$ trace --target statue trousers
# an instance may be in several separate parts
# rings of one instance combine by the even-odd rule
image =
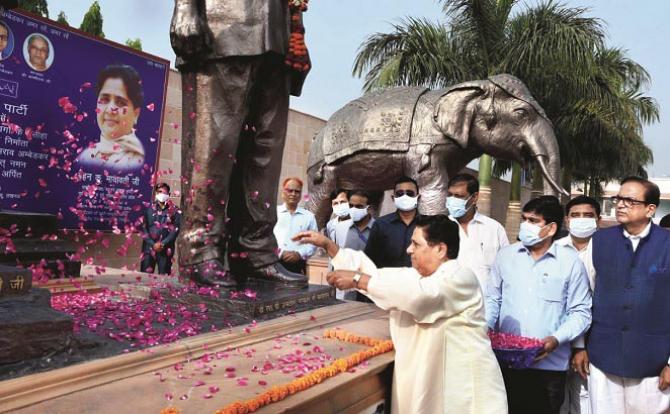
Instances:
[[[191,265],[213,259],[223,260],[227,251],[231,267],[242,265],[253,268],[278,262],[277,244],[272,231],[276,222],[276,199],[286,133],[289,98],[289,73],[282,56],[272,52],[257,56],[232,57],[207,62],[196,70],[187,70],[182,73],[183,112],[182,159],[182,227],[178,241],[180,265]]]

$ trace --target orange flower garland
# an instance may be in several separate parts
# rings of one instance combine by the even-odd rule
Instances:
[[[288,51],[285,62],[291,68],[300,72],[307,72],[310,67],[310,62],[304,36],[305,30],[302,21],[302,13],[307,10],[307,6],[308,0],[288,0],[290,15],[290,34]]]
[[[182,414],[182,412],[178,409],[174,407],[169,407],[162,409],[160,412],[160,414]]]
[[[370,348],[352,354],[346,357],[333,361],[330,365],[316,370],[302,377],[285,384],[275,386],[257,397],[243,401],[237,401],[215,412],[215,414],[245,414],[252,413],[264,406],[282,400],[291,395],[309,388],[322,382],[326,379],[347,371],[362,362],[373,357],[393,350],[393,341],[360,336],[340,330],[326,330],[323,338],[335,339],[347,342],[370,346]],[[165,414],[174,414],[166,412]]]

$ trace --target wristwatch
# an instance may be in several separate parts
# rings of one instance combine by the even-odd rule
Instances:
[[[360,273],[355,273],[355,275],[353,277],[354,287],[357,288],[358,288],[358,284],[362,276]]]

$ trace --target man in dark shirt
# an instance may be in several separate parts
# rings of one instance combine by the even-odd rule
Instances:
[[[373,261],[378,268],[387,267],[411,267],[411,260],[406,251],[410,243],[418,212],[417,208],[419,197],[418,185],[415,180],[409,177],[401,177],[395,183],[392,198],[397,209],[395,212],[381,217],[374,222],[364,253]]]
[[[172,262],[175,250],[175,241],[179,232],[181,213],[175,205],[169,200],[170,188],[167,183],[159,183],[155,189],[155,202],[144,211],[144,226],[141,265],[141,271],[147,273],[170,274]]]

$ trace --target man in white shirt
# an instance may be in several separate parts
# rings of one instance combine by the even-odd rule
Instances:
[[[317,227],[315,216],[310,212],[298,206],[301,198],[303,183],[298,177],[288,177],[283,182],[281,195],[284,203],[277,207],[277,222],[273,231],[276,238],[279,249],[279,255],[281,263],[285,268],[292,272],[305,274],[307,259],[315,253],[316,247],[310,244],[299,244],[290,239],[298,233],[307,230],[317,231]]]
[[[593,290],[595,281],[595,270],[593,266],[591,237],[599,227],[601,216],[601,206],[594,198],[582,195],[570,200],[565,206],[566,218],[566,224],[570,234],[563,238],[556,241],[556,243],[576,252],[586,268],[591,289]],[[561,414],[590,414],[590,409],[588,397],[587,381],[574,370],[568,370],[565,400],[561,409]],[[583,350],[585,346],[583,336],[572,342],[573,353]]]
[[[459,264],[472,270],[475,274],[484,292],[488,282],[490,270],[498,251],[509,244],[505,230],[501,224],[477,211],[477,203],[479,192],[479,181],[470,174],[464,173],[453,176],[449,181],[446,205],[450,218],[459,225],[460,247],[459,254],[457,259]]]

